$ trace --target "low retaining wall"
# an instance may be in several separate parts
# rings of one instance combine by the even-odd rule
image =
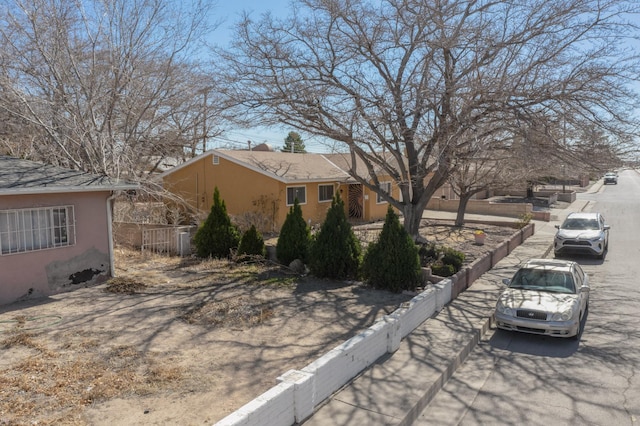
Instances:
[[[501,216],[519,218],[524,215],[533,213],[533,204],[529,203],[497,203],[485,200],[477,200],[473,199],[469,200],[464,213],[477,214],[495,216]],[[432,198],[427,205],[427,209],[439,211],[457,212],[459,203],[457,199],[452,200],[436,198]]]
[[[270,426],[289,426],[307,419],[320,404],[383,355],[394,352],[399,348],[401,340],[409,334],[422,323],[440,310],[498,262],[535,232],[534,224],[529,224],[512,235],[510,239],[482,258],[478,259],[454,276],[440,281],[417,295],[392,313],[381,318],[374,325],[338,346],[300,370],[290,370],[279,377],[275,386],[218,422],[215,426],[257,426],[264,425],[267,419]]]

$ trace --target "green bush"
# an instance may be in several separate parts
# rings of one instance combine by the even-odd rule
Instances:
[[[464,253],[454,249],[445,247],[441,249],[442,251],[442,255],[441,260],[444,265],[452,265],[455,271],[454,273],[460,270],[464,262],[465,257]]]
[[[309,249],[309,268],[316,277],[336,279],[357,278],[360,266],[362,249],[359,241],[356,237],[347,219],[344,203],[337,193],[322,225],[322,226],[311,242]]]
[[[418,253],[419,253],[421,264],[423,266],[429,266],[434,274],[440,276],[450,276],[455,274],[462,268],[465,258],[465,254],[452,248],[444,247],[438,247],[433,243],[429,243],[419,247]]]
[[[248,230],[244,232],[240,240],[238,251],[238,255],[242,256],[247,255],[251,256],[254,255],[261,256],[265,256],[266,250],[264,240],[260,232],[256,229],[255,225],[252,224]]]
[[[444,264],[441,262],[437,262],[431,265],[431,270],[433,274],[442,277],[448,277],[453,275],[457,272],[456,271],[453,265],[449,264]]]
[[[302,215],[302,211],[296,198],[294,204],[291,208],[280,231],[276,248],[276,255],[278,260],[283,264],[288,265],[295,259],[299,259],[306,263],[307,259],[307,253],[311,238],[310,231]]]
[[[213,202],[210,213],[205,221],[198,230],[194,237],[194,241],[196,248],[198,257],[229,258],[231,250],[237,248],[240,238],[239,231],[231,222],[226,210],[226,206],[223,199],[222,201],[217,186],[214,191]]]
[[[377,240],[368,246],[364,256],[362,272],[369,284],[375,288],[398,292],[405,290],[414,291],[421,281],[421,267],[417,247],[411,237],[400,223],[391,206],[389,206],[382,231]]]
[[[425,266],[430,264],[437,260],[439,256],[439,252],[436,245],[433,243],[427,243],[419,246],[418,250],[419,258],[420,256],[421,265]]]
[[[521,229],[528,225],[534,216],[530,213],[524,213],[519,216],[519,220],[516,223],[516,227],[517,229]]]

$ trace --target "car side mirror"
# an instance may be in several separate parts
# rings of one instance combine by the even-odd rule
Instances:
[[[610,229],[610,225],[604,225],[604,230],[609,230]]]
[[[589,286],[587,286],[583,285],[582,287],[581,285],[580,291],[583,292],[589,292],[590,290]]]
[[[502,283],[507,286],[511,283],[511,279],[507,278],[503,278],[505,279],[502,279]]]
[[[556,229],[560,229],[560,225],[556,224],[555,227]]]

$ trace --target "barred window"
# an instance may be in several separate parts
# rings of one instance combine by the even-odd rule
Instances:
[[[75,219],[73,206],[58,206],[52,207],[26,209],[0,210],[0,255],[4,255],[31,251],[35,251],[74,245],[76,241],[75,234]]]
[[[331,183],[330,185],[319,185],[319,202],[333,201],[334,191],[334,187]]]

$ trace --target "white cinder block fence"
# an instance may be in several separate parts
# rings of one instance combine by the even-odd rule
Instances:
[[[450,301],[451,295],[451,280],[445,279],[423,291],[392,313],[381,318],[369,328],[341,344],[300,370],[291,370],[278,377],[278,384],[217,423],[216,426],[259,426],[265,424],[265,419],[269,419],[269,424],[273,426],[290,426],[309,417],[318,405],[386,353],[391,353],[398,349],[403,338]]]

